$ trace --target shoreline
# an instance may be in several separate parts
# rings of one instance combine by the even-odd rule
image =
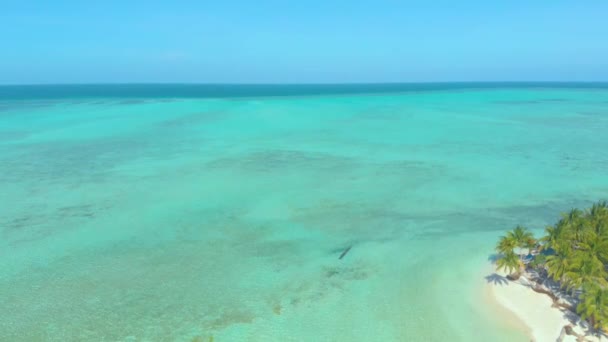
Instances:
[[[563,310],[553,306],[553,301],[546,295],[535,292],[524,283],[528,280],[522,276],[518,281],[511,281],[506,278],[504,273],[496,271],[493,265],[486,270],[485,281],[489,299],[492,305],[513,315],[517,321],[522,322],[514,327],[523,325],[528,336],[535,342],[554,341],[577,341],[576,336],[565,334],[564,327],[570,324],[577,334],[585,335],[585,341],[606,341],[606,338],[586,334],[586,329],[580,322],[579,317],[567,310]],[[575,324],[572,320],[576,320]]]
[[[493,284],[489,284],[484,278],[484,284],[482,288],[483,300],[487,308],[487,313],[493,315],[499,320],[501,324],[511,330],[520,332],[526,336],[528,341],[534,341],[533,329],[518,315],[514,312],[498,302],[492,288]]]

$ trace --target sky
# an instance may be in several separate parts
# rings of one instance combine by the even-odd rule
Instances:
[[[43,0],[0,0],[0,84],[65,83],[157,83],[324,83],[478,81],[608,81],[608,0],[498,0],[423,1],[355,0],[263,0],[173,1],[107,0],[103,1]]]

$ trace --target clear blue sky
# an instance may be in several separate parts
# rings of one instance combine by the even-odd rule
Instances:
[[[263,0],[171,1],[108,0],[100,1],[38,0],[2,0],[0,6],[0,83],[181,82],[228,82],[232,83],[303,82],[389,82],[527,80],[608,81],[608,0],[463,0],[439,1],[337,0],[267,1]]]

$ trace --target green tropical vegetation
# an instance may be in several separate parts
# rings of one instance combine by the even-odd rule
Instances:
[[[564,215],[553,225],[545,228],[545,235],[536,241],[531,231],[522,226],[517,226],[499,239],[496,248],[498,255],[496,262],[497,268],[508,273],[511,280],[515,280],[527,271],[536,274],[537,285],[549,278],[556,282],[564,291],[568,291],[576,300],[576,306],[574,310],[598,332],[606,331],[608,327],[608,202],[602,201],[594,204],[586,210],[573,209]],[[548,293],[544,290],[539,292]],[[552,296],[554,300],[558,297]]]

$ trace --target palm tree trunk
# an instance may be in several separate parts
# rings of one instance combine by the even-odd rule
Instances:
[[[553,303],[554,306],[563,308],[573,312],[576,312],[575,308],[572,306],[566,303],[560,303],[559,301],[559,297],[556,296],[552,291],[545,289],[542,285],[537,283],[537,284],[531,287],[533,291],[539,293],[548,295],[551,299]]]
[[[591,315],[589,318],[590,328],[591,333],[592,331],[592,335],[595,335],[599,337],[599,329],[596,329],[595,324],[595,320],[596,322],[594,315]]]

